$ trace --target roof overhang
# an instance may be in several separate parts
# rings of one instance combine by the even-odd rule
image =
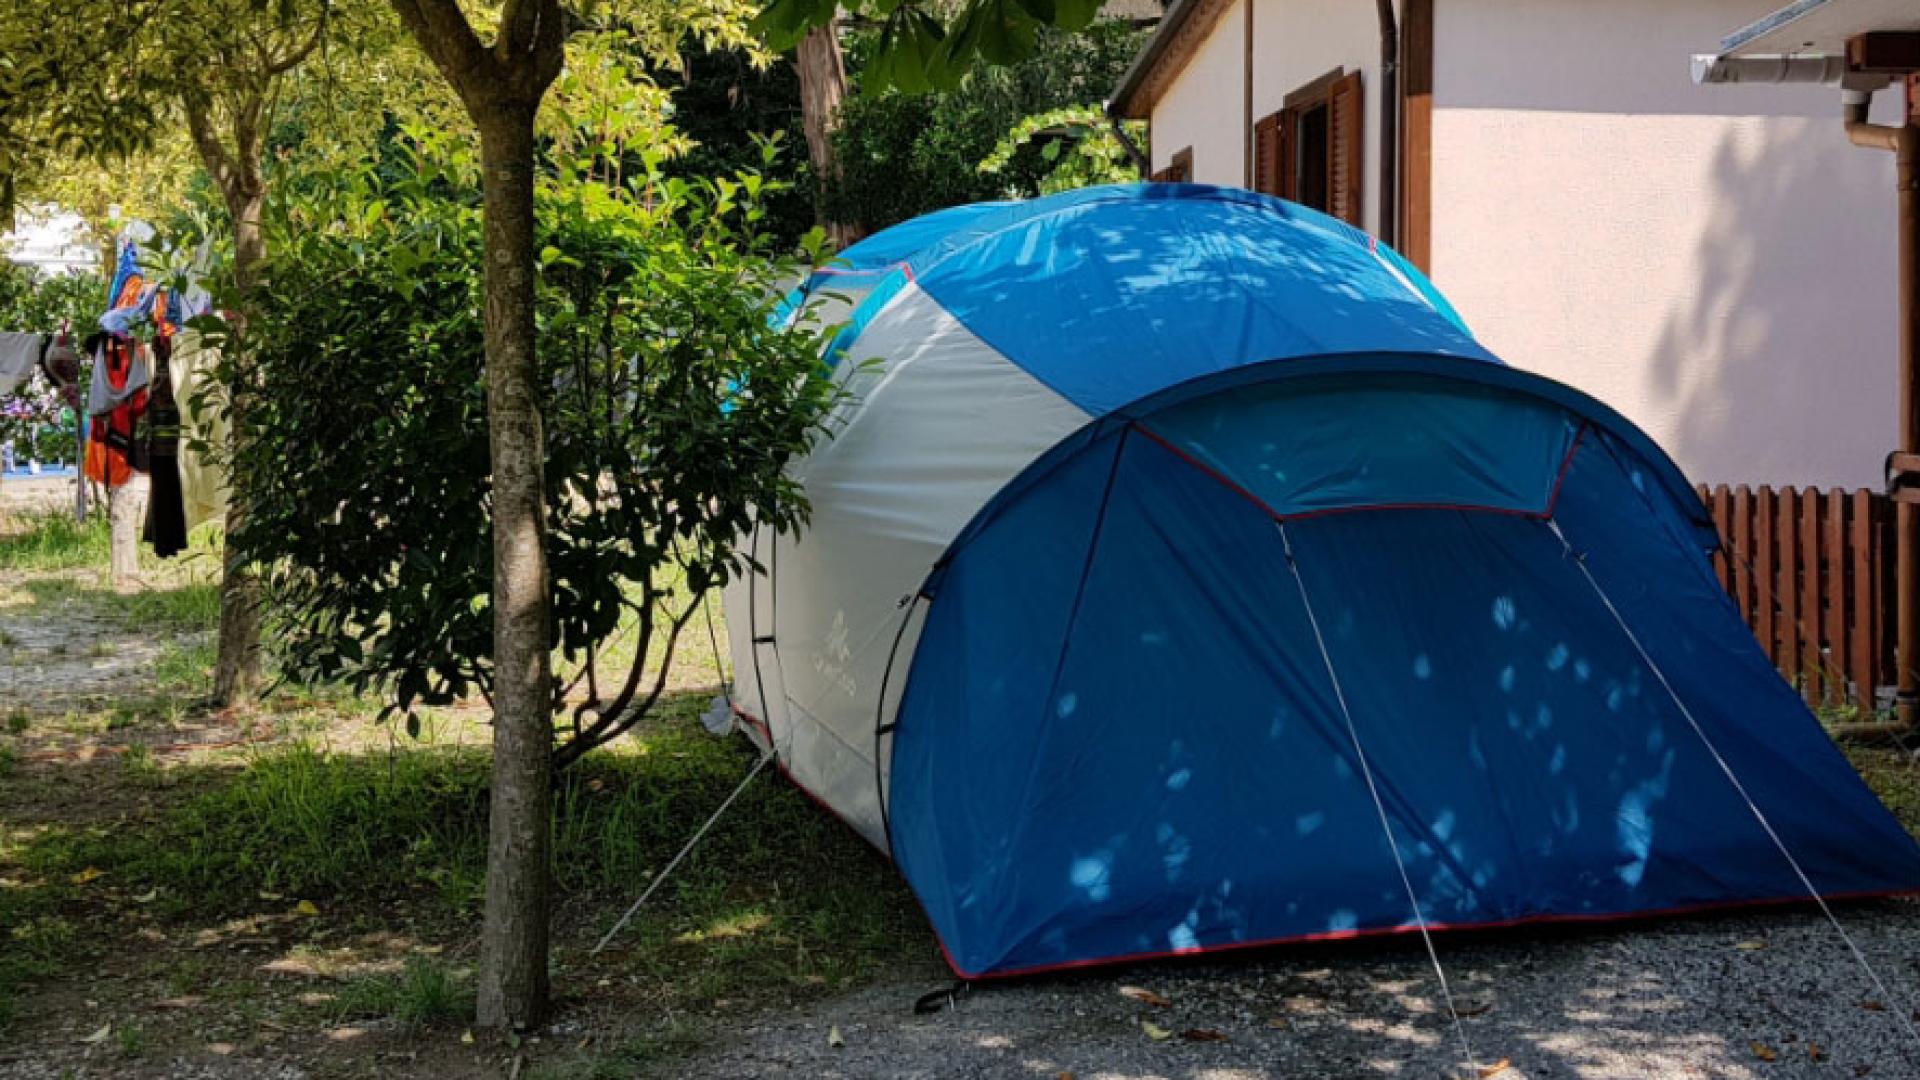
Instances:
[[[1920,71],[1920,7],[1911,0],[1798,0],[1725,36],[1717,53],[1693,56],[1694,80],[1701,83],[1760,82],[1818,83],[1869,92],[1885,85],[1891,77]]]
[[[1724,37],[1719,54],[1725,58],[1769,55],[1846,57],[1849,40],[1869,32],[1920,32],[1920,7],[1911,0],[1799,0]]]
[[[1144,48],[1127,70],[1107,105],[1109,113],[1124,119],[1148,120],[1154,106],[1172,81],[1187,64],[1232,5],[1235,0],[1172,0],[1158,26]]]

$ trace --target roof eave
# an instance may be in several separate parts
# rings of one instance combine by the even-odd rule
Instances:
[[[1145,99],[1143,93],[1151,77],[1155,74],[1182,26],[1188,21],[1195,9],[1204,5],[1205,0],[1172,0],[1148,42],[1126,71],[1107,105],[1107,112],[1121,119],[1149,120],[1154,101]]]

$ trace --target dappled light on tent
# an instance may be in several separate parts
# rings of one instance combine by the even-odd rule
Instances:
[[[1409,265],[1348,226],[1262,196],[1190,185],[1130,185],[937,215],[859,245],[810,288],[883,279],[852,311],[844,355],[875,362],[835,369],[859,394],[837,436],[795,469],[815,507],[806,538],[762,536],[768,571],[732,587],[741,704],[791,775],[898,860],[958,974],[975,978],[1288,941],[1627,916],[1760,901],[1911,890],[1920,885],[1920,851],[1876,801],[1756,646],[1705,561],[1717,538],[1689,486],[1658,447],[1603,404],[1495,361]]]

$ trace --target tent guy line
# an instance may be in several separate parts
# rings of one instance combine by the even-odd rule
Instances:
[[[1887,1011],[1898,1015],[1901,1024],[1916,1046],[1920,1046],[1920,1028],[1916,1028],[1912,1009],[1898,999],[1837,917],[1831,907],[1760,807],[1753,800],[1744,784],[1671,684],[1662,668],[1646,650],[1611,598],[1587,567],[1585,555],[1576,549],[1555,520],[1547,519],[1546,524],[1563,547],[1564,558],[1576,566],[1646,666],[1678,709],[1747,808],[1776,847],[1888,1006]]]
[[[1274,523],[1282,542],[1285,560],[1298,591],[1305,614],[1342,716],[1367,788],[1401,881],[1405,889],[1419,933],[1433,969],[1470,1078],[1481,1074],[1480,1066],[1472,1048],[1429,928],[1423,908],[1409,874],[1384,803],[1381,798],[1369,759],[1359,737],[1354,719],[1298,562],[1284,520]]]

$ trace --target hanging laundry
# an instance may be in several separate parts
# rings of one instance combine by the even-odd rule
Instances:
[[[181,428],[169,367],[173,343],[170,335],[155,338],[151,348],[154,368],[148,404],[145,438],[148,469],[151,479],[142,539],[152,545],[158,558],[169,558],[187,547],[187,529],[178,459]]]
[[[34,371],[47,344],[47,336],[38,333],[0,332],[0,396],[12,394]]]
[[[150,377],[142,343],[100,332],[86,342],[95,359],[87,411],[93,417],[85,462],[86,476],[113,489],[125,484],[136,471],[145,471],[144,449],[134,436],[146,410]]]
[[[173,398],[181,415],[182,437],[178,452],[186,528],[190,531],[206,522],[224,520],[228,495],[225,474],[206,454],[194,450],[196,444],[212,447],[226,446],[228,434],[227,417],[208,395],[220,357],[218,349],[205,346],[200,331],[187,327],[176,336],[168,367]]]

